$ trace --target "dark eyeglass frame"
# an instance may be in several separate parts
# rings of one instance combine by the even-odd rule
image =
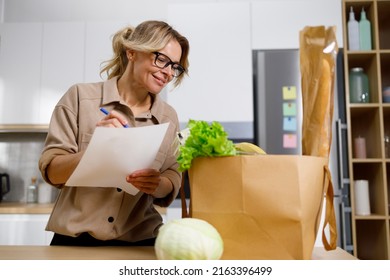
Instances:
[[[172,65],[171,68],[173,71],[173,76],[177,78],[178,77],[185,72],[185,68],[178,63],[173,62],[169,57],[162,53],[158,52],[153,52],[154,56],[155,54],[154,65],[160,69],[163,69],[171,65]],[[160,66],[158,63],[159,57],[163,57],[165,59],[162,61],[160,62],[167,61],[164,65],[165,66]]]

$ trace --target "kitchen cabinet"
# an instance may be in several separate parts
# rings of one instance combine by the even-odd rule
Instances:
[[[83,82],[84,78],[85,24],[81,22],[72,22],[60,23],[56,22],[42,23],[30,23],[4,23],[0,25],[0,34],[1,38],[0,47],[0,101],[1,105],[0,118],[0,124],[4,125],[11,124],[48,124],[55,105],[68,88],[74,83]]]
[[[43,24],[42,57],[40,76],[41,81],[40,85],[39,106],[39,124],[48,124],[50,120],[53,110],[58,101],[71,85],[85,81],[84,78],[85,22],[50,22]]]
[[[52,237],[54,233],[45,231],[45,228],[49,218],[49,214],[0,214],[0,245],[49,245]]]
[[[0,246],[5,245],[49,245],[54,234],[53,232],[47,231],[45,229],[51,213],[54,204],[31,204],[12,202],[2,202],[0,205]],[[169,208],[166,208],[155,206],[157,211],[161,214],[164,223],[169,220],[181,218],[181,204],[180,200],[175,200]]]
[[[49,124],[52,112],[58,101],[71,85],[82,82],[96,82],[101,81],[100,72],[101,63],[112,57],[112,37],[115,32],[126,25],[124,22],[115,21],[109,22],[74,22],[16,23],[0,23],[0,101],[1,105],[0,120],[0,125],[45,125]]]
[[[58,101],[71,85],[82,82],[97,82],[107,79],[105,73],[100,77],[100,71],[103,62],[111,59],[113,55],[112,44],[112,36],[120,29],[127,25],[125,22],[117,21],[101,21],[97,22],[52,22],[44,23],[42,54],[42,69],[41,73],[42,77],[40,104],[40,123],[48,124],[53,110]]]
[[[350,178],[350,188],[352,213],[353,254],[360,259],[390,259],[390,219],[389,212],[390,190],[389,186],[390,180],[390,159],[386,151],[385,137],[390,135],[390,103],[383,102],[382,93],[385,87],[390,86],[390,17],[390,0],[353,1],[343,0],[342,5],[343,20],[344,60],[344,68],[348,135],[349,170]],[[360,21],[360,11],[364,8],[368,19],[371,23],[372,45],[372,50],[348,50],[348,31],[347,24],[351,7],[353,7],[356,19]],[[352,92],[349,82],[351,68],[362,67],[368,76],[370,99],[369,103],[352,103],[350,96]],[[355,180],[367,180],[369,184],[369,193],[370,215],[363,215],[357,214],[357,205],[354,198],[356,194],[355,185]],[[366,157],[356,157],[354,142],[357,137],[363,137],[366,141]]]
[[[1,202],[0,205],[0,245],[47,245],[50,243],[53,233],[45,230],[46,225],[53,207],[53,204],[34,204]]]
[[[173,4],[168,6],[168,21],[187,38],[190,44],[189,62],[190,60],[189,76],[185,77],[183,84],[174,90],[168,89],[167,100],[176,110],[181,123],[186,123],[190,119],[199,119],[207,121],[238,122],[253,122],[252,58],[251,41],[250,3],[243,2],[221,3],[209,3]]]
[[[112,45],[112,38],[115,32],[130,24],[124,22],[118,21],[104,21],[102,22],[86,22],[85,50],[85,55],[84,78],[85,82],[96,82],[100,81],[105,80],[107,76],[105,74],[100,77],[100,70],[102,66],[102,63],[112,58],[113,54]]]
[[[0,114],[0,124],[30,124],[39,122],[38,116],[40,92],[40,80],[42,49],[43,23],[2,23],[0,26],[0,100],[1,107]]]

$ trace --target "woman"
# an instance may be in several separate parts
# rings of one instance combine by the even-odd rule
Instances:
[[[111,245],[153,245],[159,228],[162,223],[162,218],[153,205],[168,206],[176,197],[180,186],[181,178],[172,144],[179,129],[178,119],[175,110],[159,98],[158,94],[169,82],[174,81],[175,86],[179,85],[187,71],[189,46],[188,40],[166,23],[159,21],[146,21],[134,28],[128,27],[117,32],[113,38],[114,56],[101,71],[109,74],[106,82],[73,85],[55,107],[50,124],[47,138],[39,163],[39,167],[45,181],[61,189],[46,229],[55,233],[51,245],[75,245],[88,246]],[[169,122],[169,127],[153,166],[149,169],[135,171],[126,177],[126,181],[140,190],[136,196],[129,195],[119,188],[87,187],[69,187],[64,185],[78,164],[87,146],[96,126],[119,128],[128,125],[133,127],[154,125]],[[98,109],[102,107],[110,113],[106,116]]]

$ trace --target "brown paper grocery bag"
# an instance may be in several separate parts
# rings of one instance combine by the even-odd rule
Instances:
[[[223,259],[311,259],[320,221],[323,201],[330,181],[326,158],[307,156],[283,155],[265,155],[253,156],[240,156],[200,158],[195,159],[189,171],[190,199],[190,215],[195,218],[204,219],[213,225],[220,233],[224,242],[224,248]],[[335,239],[330,240],[334,243]]]

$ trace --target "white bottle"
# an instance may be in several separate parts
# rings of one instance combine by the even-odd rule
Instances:
[[[29,203],[37,203],[37,198],[38,200],[37,194],[36,177],[32,177],[31,179],[31,183],[28,187],[27,185],[26,196],[26,202]]]
[[[360,48],[359,29],[359,23],[356,21],[355,16],[353,11],[353,7],[351,7],[349,15],[348,28],[348,36],[349,50],[359,50]]]

